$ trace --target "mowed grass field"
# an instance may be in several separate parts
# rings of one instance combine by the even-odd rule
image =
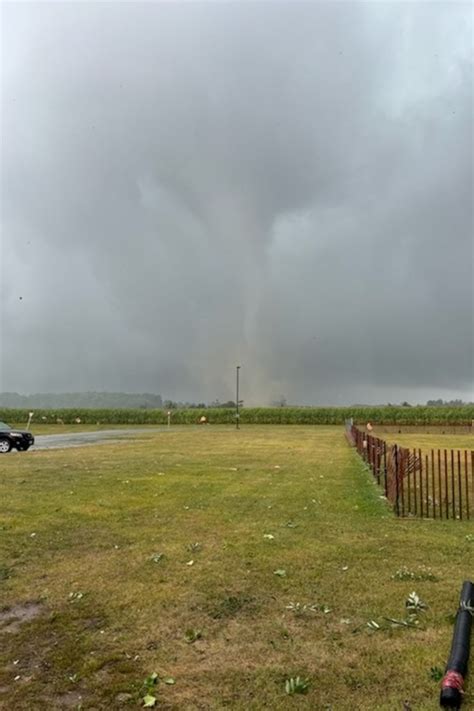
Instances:
[[[373,434],[392,444],[395,443],[403,447],[421,449],[424,453],[428,453],[433,449],[445,449],[474,450],[474,434],[470,433],[452,434],[444,434],[440,432],[427,433],[422,431],[418,432],[404,433],[388,432],[379,431],[375,428]]]
[[[149,686],[160,709],[333,709],[400,709],[437,709],[440,673],[448,656],[461,583],[474,575],[474,522],[396,519],[340,427],[266,426],[236,429],[208,427],[139,434],[137,440],[84,448],[2,455],[0,474],[0,709],[116,709],[141,707],[146,691],[143,680],[156,671],[161,682]],[[414,590],[428,606],[417,626],[393,625],[383,618],[406,619],[405,599]],[[298,676],[309,680],[308,694],[285,694],[285,679]],[[474,684],[468,684],[464,708],[474,708]],[[366,625],[373,619],[381,628],[372,630]],[[300,611],[288,609],[289,603],[300,604]]]

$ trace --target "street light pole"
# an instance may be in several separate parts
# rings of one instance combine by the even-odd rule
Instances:
[[[239,421],[240,417],[239,408],[239,373],[240,369],[240,365],[236,366],[236,428],[238,431],[239,427]]]

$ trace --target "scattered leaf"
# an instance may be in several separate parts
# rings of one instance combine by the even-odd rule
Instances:
[[[190,628],[185,631],[185,637],[186,641],[190,644],[202,638],[202,632],[199,630],[197,630]]]
[[[409,594],[405,603],[405,607],[409,610],[416,614],[428,608],[428,605],[419,597],[415,591],[414,591]]]
[[[197,552],[201,550],[202,546],[199,542],[195,542],[188,545],[187,548],[190,552]]]
[[[299,694],[307,694],[309,687],[309,681],[306,679],[304,680],[298,676],[295,678],[290,678],[285,681],[285,690],[288,695]]]
[[[73,591],[75,592],[70,592],[68,597],[69,597],[70,602],[74,602],[79,601],[84,597],[85,593],[78,591]]]
[[[430,678],[434,681],[440,681],[443,677],[443,672],[441,668],[437,666],[435,666],[430,668]]]
[[[375,631],[381,629],[379,624],[374,620],[370,620],[367,624],[367,627],[370,627],[368,628]]]

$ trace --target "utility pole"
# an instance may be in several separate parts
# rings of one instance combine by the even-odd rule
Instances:
[[[236,429],[238,430],[240,427],[239,421],[240,417],[239,408],[239,377],[240,365],[236,366]]]

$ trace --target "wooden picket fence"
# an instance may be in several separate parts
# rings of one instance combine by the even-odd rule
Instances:
[[[471,519],[471,509],[474,509],[474,451],[462,450],[431,449],[428,453],[418,449],[408,449],[395,444],[389,444],[384,440],[361,431],[350,422],[346,424],[346,436],[370,468],[377,482],[383,489],[398,516],[415,516],[424,518],[455,519]]]

